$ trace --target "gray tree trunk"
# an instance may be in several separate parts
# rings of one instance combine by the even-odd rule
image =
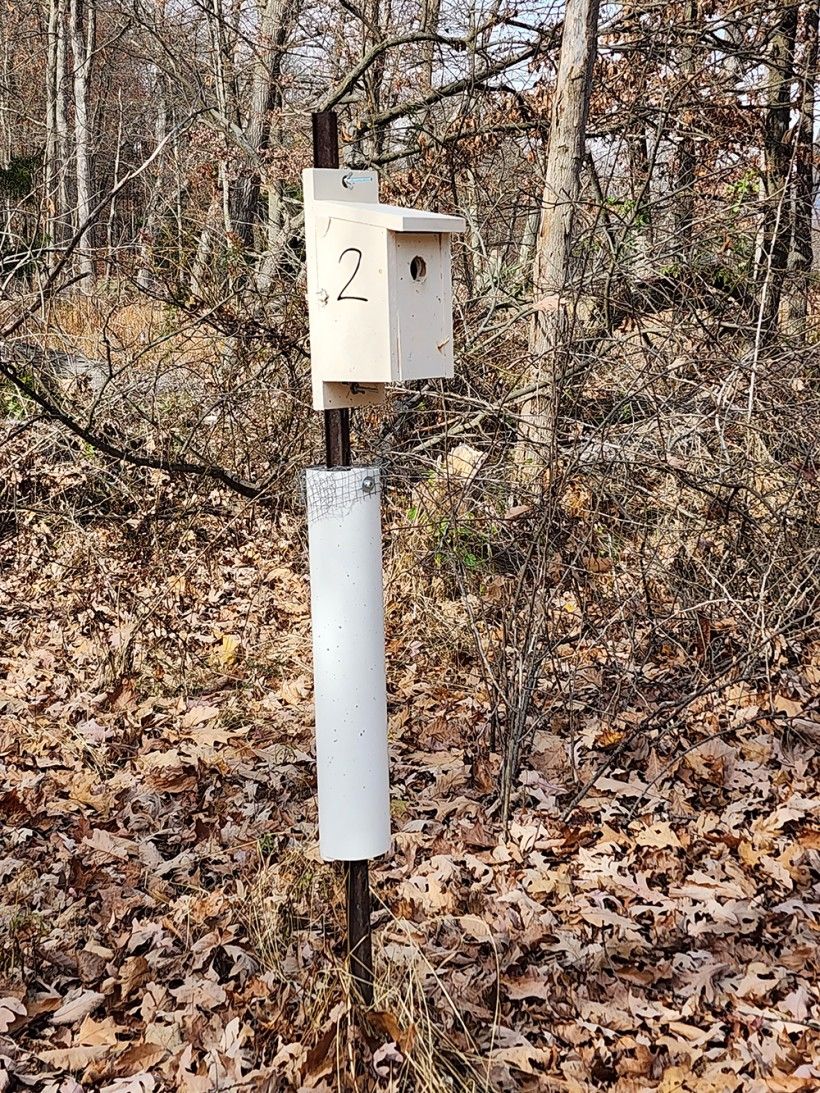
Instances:
[[[72,215],[68,184],[69,148],[65,85],[66,61],[65,28],[66,0],[49,0],[47,31],[46,96],[45,203],[44,222],[51,247],[58,248],[71,233]],[[52,249],[47,260],[47,268],[52,269],[60,257],[58,252]]]
[[[788,311],[787,318],[790,333],[804,338],[808,304],[809,278],[813,263],[813,213],[815,196],[814,141],[815,87],[818,57],[818,3],[808,0],[803,12],[802,57],[799,72],[800,93],[798,103],[799,117],[795,135],[796,141],[792,248],[789,260],[789,278],[787,300]]]
[[[43,220],[50,245],[55,245],[57,234],[57,180],[59,176],[60,166],[58,159],[58,142],[56,118],[57,46],[57,22],[58,10],[55,0],[50,0],[48,13],[47,34],[46,86],[46,109],[44,179],[44,199]],[[56,254],[52,251],[49,256],[47,266],[50,270],[56,262]]]
[[[794,74],[794,52],[797,24],[797,5],[787,0],[781,0],[776,12],[774,32],[771,38],[767,63],[767,105],[764,113],[763,138],[764,158],[762,243],[757,274],[758,291],[764,331],[770,335],[776,331],[790,248],[791,220],[790,178],[792,151],[787,140],[791,107],[791,87]]]
[[[137,267],[137,285],[141,290],[155,292],[159,289],[154,274],[154,242],[164,207],[170,195],[166,193],[166,179],[160,160],[148,184],[148,195],[144,222],[139,241]],[[157,71],[153,91],[153,100],[156,104],[156,116],[154,126],[154,138],[157,148],[167,137],[167,99],[164,73]]]
[[[422,92],[428,92],[432,89],[435,54],[435,43],[431,41],[422,44],[422,61],[420,79]],[[439,28],[440,10],[440,0],[422,0],[421,7],[421,28],[430,33],[437,33]]]
[[[373,118],[381,112],[385,71],[387,55],[383,52],[368,69],[362,81],[363,85],[367,113]],[[365,13],[363,32],[362,55],[366,56],[384,37],[383,25],[382,0],[368,0],[363,6]],[[364,143],[364,156],[371,162],[375,161],[384,153],[387,131],[385,126],[377,125],[369,133]]]
[[[550,133],[533,276],[534,317],[530,332],[531,371],[530,382],[539,384],[535,395],[522,405],[521,438],[515,460],[525,477],[538,472],[553,446],[560,390],[569,358],[567,350],[573,312],[580,288],[573,252],[578,204],[585,153],[585,137],[593,70],[596,55],[599,0],[567,0],[556,88],[551,109]]]
[[[221,201],[221,192],[215,192],[212,197],[199,238],[196,251],[192,265],[190,279],[190,292],[194,297],[203,298],[205,294],[206,284],[206,277],[213,247],[213,241],[220,217]]]
[[[114,236],[116,220],[116,198],[112,198],[109,205],[106,230],[106,278],[111,279],[115,262],[115,240]],[[112,180],[112,186],[115,190],[119,181],[120,165],[122,145],[124,113],[123,108],[122,91],[118,89],[117,100],[118,109],[117,114],[117,131]]]
[[[257,54],[254,65],[251,95],[244,131],[248,144],[261,159],[270,146],[271,134],[271,114],[281,102],[280,78],[283,54],[289,33],[299,7],[295,0],[266,0],[260,24]],[[254,247],[254,230],[259,220],[258,214],[262,181],[258,168],[254,163],[238,180],[234,188],[232,217],[234,229],[247,247]],[[266,243],[270,248],[270,237]]]
[[[93,207],[92,154],[93,142],[89,118],[89,93],[96,34],[95,0],[89,0],[87,11],[85,0],[70,0],[69,21],[73,65],[75,162],[76,172],[76,230],[80,235],[77,249],[79,270],[83,277],[80,285],[83,292],[90,294],[94,288],[94,266],[92,250],[92,226],[88,223]]]
[[[686,266],[690,265],[692,257],[697,157],[693,128],[692,110],[688,107],[678,121],[679,144],[675,190],[675,249]],[[687,84],[686,96],[689,100],[694,96],[695,82],[697,78],[694,39],[700,23],[699,0],[688,0],[686,10],[687,38],[681,53],[681,65]]]

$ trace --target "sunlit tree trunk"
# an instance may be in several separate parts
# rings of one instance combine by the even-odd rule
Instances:
[[[425,92],[430,91],[432,87],[435,56],[435,45],[433,41],[422,43],[422,61],[420,77],[421,90]],[[422,0],[421,5],[420,19],[421,29],[431,34],[438,33],[440,14],[440,0]]]
[[[250,99],[244,133],[248,144],[261,159],[270,147],[272,112],[281,104],[281,87],[280,82],[282,58],[288,34],[297,10],[295,0],[266,0],[261,21]],[[254,163],[238,180],[235,186],[232,217],[234,228],[246,246],[254,246],[254,229],[259,221],[260,191],[262,181],[258,167]]]
[[[89,94],[96,33],[95,0],[90,0],[86,11],[85,0],[70,0],[69,21],[73,68],[76,195],[77,231],[79,235],[77,252],[79,270],[82,275],[81,288],[88,295],[94,290],[94,267],[92,251],[92,226],[88,223],[93,207],[92,157],[92,137],[89,118]]]
[[[807,312],[809,276],[813,263],[813,248],[812,233],[815,190],[814,143],[815,86],[818,55],[818,4],[812,0],[803,6],[802,57],[799,72],[799,118],[795,133],[794,226],[789,264],[790,274],[788,292],[788,324],[791,333],[804,336]]]
[[[50,0],[48,11],[46,54],[46,108],[44,176],[44,198],[43,211],[44,233],[51,245],[56,239],[57,209],[56,183],[59,173],[56,115],[57,27],[57,6],[55,0]],[[48,261],[48,268],[52,268],[56,257],[52,251]]]
[[[382,106],[382,96],[386,59],[386,54],[382,53],[367,71],[363,80],[364,93],[368,113],[372,118],[379,114]],[[366,0],[365,8],[366,14],[363,24],[363,54],[365,55],[383,39],[382,16],[382,0]],[[372,128],[365,143],[365,157],[371,161],[381,156],[384,150],[387,133],[383,124]]]
[[[790,178],[792,151],[787,136],[790,124],[791,91],[798,8],[796,4],[781,1],[775,16],[776,21],[767,59],[767,101],[764,113],[763,130],[764,157],[762,242],[757,277],[759,297],[764,330],[771,332],[776,329],[789,255],[792,220],[791,209]]]
[[[221,192],[217,191],[213,194],[198,241],[194,258],[191,269],[190,284],[190,290],[193,297],[201,298],[205,295],[206,287],[206,276],[213,249],[213,243],[220,217],[221,199]]]
[[[169,199],[167,191],[170,182],[160,160],[147,186],[146,212],[138,246],[137,269],[137,283],[139,288],[156,292],[159,288],[154,275],[154,246],[163,211]],[[154,124],[154,137],[155,147],[159,147],[166,138],[168,125],[167,112],[166,77],[161,71],[157,71],[154,80],[152,101],[156,104],[156,112]]]
[[[59,258],[56,248],[64,241],[71,222],[67,181],[67,172],[69,159],[65,91],[65,0],[49,0],[47,27],[46,60],[46,108],[43,221],[45,235],[51,247],[46,264],[48,269],[52,269]]]
[[[69,170],[71,155],[71,146],[68,122],[67,100],[68,94],[66,25],[67,7],[67,0],[57,0],[55,96],[55,120],[57,135],[57,155],[58,169],[57,192],[57,211],[60,223],[60,242],[71,232],[74,186],[71,180]]]
[[[264,293],[270,289],[277,270],[285,242],[284,235],[283,195],[284,186],[281,180],[273,180],[268,184],[267,195],[266,246],[259,265],[256,281],[259,292]]]
[[[14,136],[12,128],[12,99],[15,93],[14,61],[15,43],[12,39],[13,31],[8,31],[0,20],[0,48],[2,48],[2,70],[0,74],[0,166],[7,167],[14,153]]]
[[[115,262],[115,231],[117,204],[116,198],[112,198],[108,211],[106,231],[106,278],[111,278]],[[118,119],[112,179],[112,185],[115,190],[119,179],[121,154],[123,139],[123,125],[124,115],[121,89],[117,95]]]
[[[569,359],[567,350],[578,289],[573,247],[585,152],[585,132],[596,51],[599,0],[567,0],[556,88],[551,109],[549,142],[533,276],[534,316],[530,333],[530,351],[533,363],[530,382],[539,384],[537,392],[522,407],[521,439],[515,459],[524,474],[536,473],[553,444],[561,383]]]
[[[540,221],[540,209],[535,206],[527,216],[525,221],[518,253],[518,264],[521,269],[526,271],[526,276],[528,280],[533,265]]]
[[[629,156],[633,202],[632,224],[631,233],[633,244],[631,248],[631,276],[636,280],[645,280],[653,275],[653,253],[654,249],[652,197],[651,188],[651,165],[647,137],[641,125],[638,132],[629,138]]]
[[[686,7],[686,36],[681,55],[682,78],[685,83],[686,105],[678,122],[678,133],[679,137],[675,186],[675,248],[687,266],[692,260],[696,173],[697,163],[693,126],[696,115],[689,102],[694,97],[697,77],[694,41],[699,23],[699,0],[688,0]]]
[[[228,124],[241,129],[241,120],[233,62],[233,38],[225,16],[222,0],[210,0],[207,10],[207,14],[214,66],[213,79],[219,113]],[[218,171],[222,200],[221,204],[224,232],[227,237],[233,232],[230,185],[227,164],[224,158],[219,162]]]

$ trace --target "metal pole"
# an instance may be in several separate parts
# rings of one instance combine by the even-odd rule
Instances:
[[[373,972],[370,893],[368,864],[366,860],[346,862],[346,886],[347,944],[349,968],[356,993],[364,1004],[371,1005],[373,1001]],[[326,460],[327,468],[351,466],[350,432],[350,411],[346,409],[324,410],[324,425]],[[313,161],[314,167],[338,169],[339,163],[337,117],[332,110],[312,113]]]

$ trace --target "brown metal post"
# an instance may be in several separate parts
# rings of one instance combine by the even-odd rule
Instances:
[[[330,468],[335,467],[349,467],[351,463],[350,436],[350,422],[348,409],[324,410],[326,466]]]
[[[370,894],[368,860],[346,862],[346,881],[347,943],[349,967],[355,990],[364,1004],[371,1005],[373,1001],[373,972]],[[350,413],[348,409],[324,410],[324,423],[326,462],[327,468],[351,466],[350,432]],[[315,167],[337,169],[339,165],[337,117],[332,110],[312,113],[313,161]]]

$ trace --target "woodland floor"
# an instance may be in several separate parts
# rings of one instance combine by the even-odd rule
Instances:
[[[85,487],[83,468],[63,463],[45,477],[41,495],[0,544],[0,880],[0,1087],[49,1093],[307,1089],[779,1091],[820,1090],[820,838],[817,767],[820,641],[761,686],[741,684],[698,696],[696,670],[671,753],[661,733],[634,743],[567,816],[571,796],[630,730],[628,715],[615,727],[581,719],[577,769],[572,770],[561,723],[537,733],[521,774],[507,835],[498,821],[498,756],[476,756],[489,708],[457,596],[436,608],[449,637],[437,639],[387,585],[394,854],[373,864],[378,981],[375,1012],[356,1019],[343,969],[342,876],[318,859],[314,784],[308,602],[302,522],[298,514],[273,518],[216,495],[165,521],[162,508],[132,518],[68,517],[55,499]],[[666,663],[644,664],[647,689]]]

